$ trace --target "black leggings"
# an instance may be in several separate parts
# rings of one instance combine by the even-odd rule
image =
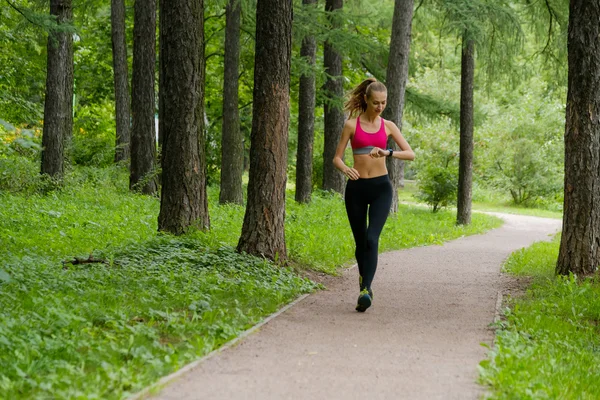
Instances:
[[[378,254],[378,244],[380,235],[390,210],[393,190],[388,175],[366,179],[348,180],[345,193],[345,204],[348,217],[356,244],[355,254],[361,278],[360,289],[370,289],[377,268]]]

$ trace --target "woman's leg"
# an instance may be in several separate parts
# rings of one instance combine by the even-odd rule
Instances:
[[[389,178],[378,183],[370,189],[374,195],[369,206],[369,221],[366,236],[366,248],[364,254],[363,265],[363,286],[370,290],[372,282],[374,278],[377,267],[378,259],[378,248],[379,238],[389,213],[392,201],[392,187]]]
[[[355,254],[361,279],[361,289],[365,288],[363,285],[364,263],[364,258],[367,246],[367,214],[368,206],[364,188],[361,181],[354,181],[350,180],[347,184],[345,192],[345,205],[349,221],[355,242]]]

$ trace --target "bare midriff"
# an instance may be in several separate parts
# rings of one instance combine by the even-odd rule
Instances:
[[[354,163],[353,168],[357,170],[359,174],[361,179],[366,179],[373,178],[385,175],[388,173],[386,166],[385,158],[372,158],[368,153],[363,155],[353,155]]]

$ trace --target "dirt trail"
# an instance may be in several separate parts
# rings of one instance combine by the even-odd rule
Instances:
[[[165,399],[324,399],[478,399],[484,390],[476,384],[478,362],[485,358],[486,350],[480,343],[492,344],[493,331],[489,326],[494,319],[499,294],[506,290],[510,280],[500,274],[500,267],[504,259],[513,251],[539,240],[547,240],[560,229],[560,221],[533,217],[496,214],[506,220],[504,226],[484,234],[451,241],[442,246],[430,246],[380,254],[379,267],[374,284],[374,304],[364,315],[354,311],[358,288],[357,269],[353,268],[326,290],[311,295],[274,319],[236,345],[203,361],[192,370],[174,379],[154,398]]]

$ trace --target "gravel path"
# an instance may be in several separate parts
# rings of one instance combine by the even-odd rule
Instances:
[[[506,220],[504,226],[481,235],[467,237],[449,242],[442,246],[430,246],[380,254],[378,271],[374,283],[374,305],[365,313],[356,313],[354,307],[358,291],[357,268],[352,268],[327,289],[309,296],[272,320],[234,346],[212,356],[195,366],[192,370],[171,379],[169,385],[154,398],[163,399],[301,399],[477,399],[485,392],[476,384],[478,363],[487,355],[482,343],[492,344],[493,332],[490,326],[494,319],[499,296],[511,282],[500,274],[500,265],[511,252],[539,240],[547,240],[560,229],[560,220],[500,214],[495,214]]]

